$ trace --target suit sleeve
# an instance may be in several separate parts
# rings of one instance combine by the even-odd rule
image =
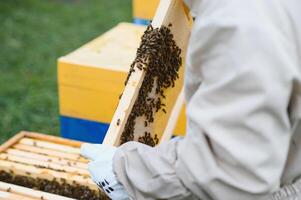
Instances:
[[[114,169],[119,181],[123,184],[133,199],[192,199],[196,198],[206,200],[255,200],[267,199],[268,195],[280,187],[280,178],[284,168],[291,138],[291,125],[288,113],[295,66],[293,46],[289,31],[282,25],[286,23],[284,15],[276,1],[252,1],[230,0],[225,1],[209,0],[201,4],[192,32],[188,53],[186,75],[187,116],[188,122],[187,134],[185,138],[176,140],[153,148],[134,142],[130,142],[120,147],[114,158]]]

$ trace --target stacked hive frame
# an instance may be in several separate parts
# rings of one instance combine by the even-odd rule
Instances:
[[[74,200],[76,199],[61,196],[44,192],[36,190],[31,189],[24,187],[16,185],[3,182],[0,181],[0,200],[42,200],[40,199],[47,200]]]
[[[35,178],[52,181],[52,180],[63,181],[71,185],[77,184],[79,185],[86,186],[91,190],[99,192],[97,187],[90,177],[87,168],[88,161],[84,157],[80,156],[80,142],[64,139],[58,137],[23,131],[9,140],[0,147],[0,171],[26,177]],[[11,185],[6,183],[0,182],[0,195],[9,195],[5,193],[13,192],[12,196],[19,195],[30,195],[27,199],[36,198],[42,195],[44,199],[54,199],[55,196],[47,194],[47,198],[44,193]],[[55,198],[57,199],[63,199],[65,198]]]

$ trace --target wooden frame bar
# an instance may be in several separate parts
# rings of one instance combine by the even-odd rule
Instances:
[[[30,158],[23,157],[19,156],[11,155],[4,153],[2,154],[0,154],[0,159],[9,161],[23,164],[28,165],[32,165],[42,167],[59,171],[64,171],[68,173],[86,176],[87,177],[89,177],[89,173],[88,170],[72,167],[71,165],[69,166],[60,165],[49,161],[42,161]]]
[[[57,195],[49,193],[39,191],[16,185],[3,182],[0,181],[0,197],[6,196],[6,200],[8,199],[19,200],[35,200],[39,199],[48,200],[75,200],[72,198],[64,197]]]
[[[80,148],[82,144],[82,142],[77,141],[68,139],[55,136],[49,135],[46,136],[46,138],[44,134],[43,134],[32,132],[22,131],[21,134],[25,134],[26,137],[31,138],[38,139],[42,139],[46,141],[69,146]]]
[[[77,162],[73,162],[69,160],[64,158],[60,158],[54,157],[49,156],[36,153],[28,152],[10,148],[12,149],[8,149],[4,152],[7,153],[9,155],[18,156],[26,158],[38,160],[39,161],[50,162],[62,165],[63,166],[70,166],[81,169],[87,169],[87,163]]]
[[[32,152],[40,154],[48,155],[52,157],[63,158],[64,158],[68,159],[72,161],[76,161],[86,163],[88,162],[88,160],[81,156],[76,154],[72,154],[59,151],[51,150],[52,149],[41,148],[34,146],[27,145],[18,143],[13,146],[13,148],[30,152]]]
[[[48,149],[65,152],[67,153],[76,154],[80,154],[80,149],[78,148],[71,147],[67,145],[58,144],[49,142],[42,141],[42,140],[27,138],[23,138],[18,142],[21,144],[34,146],[43,148]]]
[[[11,193],[6,191],[1,191],[0,189],[0,200],[37,200],[36,198],[32,198],[24,196],[23,196],[16,194]]]
[[[161,138],[160,143],[166,142],[171,139],[171,138],[173,134],[173,130],[175,129],[176,123],[180,114],[182,107],[184,103],[184,89],[183,87],[179,95],[179,96],[176,101],[176,103],[173,109],[169,119],[165,130]]]
[[[4,151],[18,142],[20,139],[25,137],[25,132],[19,132],[21,133],[17,134],[13,137],[0,146],[0,153]]]
[[[79,148],[82,144],[82,142],[76,141],[71,140],[54,136],[41,134],[33,132],[21,131],[21,132],[17,134],[6,142],[0,146],[0,152],[2,152],[13,145],[19,142],[20,139],[25,138],[25,137],[34,139],[41,140],[41,139],[48,142],[51,142],[63,145],[66,145]]]

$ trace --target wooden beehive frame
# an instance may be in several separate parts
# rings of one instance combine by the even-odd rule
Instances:
[[[57,195],[44,192],[35,190],[20,186],[3,182],[0,181],[0,200],[42,200],[40,199],[47,200],[75,200],[72,198],[64,197]]]
[[[190,35],[191,23],[190,18],[181,0],[161,0],[154,18],[151,25],[155,28],[160,28],[162,25],[167,27],[170,24],[172,24],[171,31],[178,46],[182,49],[182,53],[181,58],[185,57],[188,40]],[[103,143],[116,146],[120,145],[120,138],[137,97],[141,86],[145,76],[145,70],[137,70],[131,74],[118,105]],[[171,137],[173,131],[181,108],[184,102],[182,87],[176,86],[173,92],[173,97],[166,97],[169,98],[165,116],[160,118],[161,120],[156,126],[162,132],[159,136],[161,142],[167,140]],[[176,82],[183,81],[184,70],[182,68],[179,73],[180,75],[180,79]]]
[[[97,186],[91,179],[87,167],[88,160],[81,156],[80,155],[80,150],[81,142],[74,141],[53,136],[23,131],[16,135],[5,143],[0,146],[0,170],[1,170],[18,175],[49,180],[53,180],[54,178],[58,181],[62,181],[64,179],[67,183],[72,184],[75,182],[81,185],[86,186],[93,190],[98,190]]]

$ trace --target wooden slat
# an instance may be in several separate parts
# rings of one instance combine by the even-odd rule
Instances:
[[[9,155],[13,155],[23,157],[41,161],[50,162],[65,166],[70,166],[81,169],[87,169],[87,165],[86,163],[71,161],[63,158],[51,157],[48,156],[35,153],[23,151],[16,149],[7,149],[5,152]]]
[[[95,184],[89,177],[85,177],[68,173],[55,171],[50,169],[44,169],[33,166],[17,163],[9,161],[1,160],[0,165],[0,170],[3,170],[10,173],[14,173],[15,175],[28,176],[33,178],[37,178],[46,179],[52,181],[55,177],[57,181],[61,181],[61,179],[65,179],[67,183],[72,184],[75,182],[81,185],[85,185],[94,190],[98,190],[98,188]]]
[[[26,133],[22,132],[18,134],[17,134],[6,142],[0,146],[0,152],[2,152],[16,143],[22,138],[24,138],[25,134]]]
[[[21,144],[43,148],[49,149],[66,153],[76,154],[79,155],[80,153],[80,149],[78,148],[71,147],[66,145],[58,144],[51,142],[46,142],[41,140],[35,139],[25,138],[21,138],[19,142]]]
[[[55,143],[60,144],[66,145],[79,148],[82,144],[82,142],[71,140],[64,138],[54,136],[50,135],[48,135],[32,132],[23,131],[20,133],[24,133],[26,136],[27,137],[35,139],[39,139],[41,140]]]
[[[181,0],[161,0],[154,18],[151,25],[155,28],[159,28],[163,25],[167,27],[171,22],[172,26],[170,28],[177,45],[181,48],[182,52],[181,56],[184,64],[188,41],[190,34],[191,24],[187,15],[185,9]],[[125,88],[114,115],[103,143],[116,146],[120,145],[120,137],[123,131],[138,95],[140,88],[145,76],[145,71],[136,69],[131,75]],[[181,90],[182,90],[184,69],[182,65],[180,69],[179,74],[180,78],[178,79],[174,88],[168,88],[165,95],[166,97],[165,101],[166,107],[165,106],[166,114],[160,112],[155,114],[154,123],[147,131],[158,135],[161,140],[163,133],[169,135],[172,131],[168,123],[176,123],[169,120]],[[135,129],[135,135],[144,133],[144,129]],[[136,124],[142,124],[143,120],[136,122]],[[176,116],[173,116],[171,120],[175,120]],[[174,111],[174,115],[179,113]],[[168,136],[164,137],[168,139]]]
[[[183,88],[179,96],[173,109],[169,119],[165,130],[161,138],[160,143],[169,141],[171,138],[173,134],[173,130],[175,129],[176,123],[177,121],[184,103],[184,88]]]
[[[145,71],[143,70],[136,70],[136,72],[131,75],[126,86],[124,90],[116,111],[113,117],[112,121],[106,134],[105,138],[103,142],[104,144],[118,146],[120,143],[120,138],[131,111],[138,95],[137,88],[140,88],[143,81],[145,75]]]
[[[7,183],[3,182],[0,181],[0,190],[3,191],[8,191],[13,194],[25,196],[29,198],[37,199],[50,200],[75,200],[72,198],[70,198],[44,192],[20,186]]]
[[[63,158],[75,161],[84,162],[82,163],[87,163],[88,161],[88,160],[79,155],[66,153],[61,152],[48,149],[45,149],[32,146],[21,144],[17,144],[13,146],[13,148],[25,151],[32,152],[45,155],[51,156],[59,158]]]
[[[14,194],[9,192],[3,191],[0,190],[0,200],[37,200],[37,198],[32,198],[20,195]]]
[[[54,163],[47,161],[40,161],[35,159],[22,157],[19,156],[9,155],[5,153],[1,153],[3,154],[0,154],[0,159],[19,163],[24,163],[22,164],[37,166],[51,169],[59,171],[63,171],[62,170],[69,173],[76,174],[89,177],[89,172],[86,170],[73,167],[69,166],[64,166]],[[1,160],[0,161],[1,163]]]

